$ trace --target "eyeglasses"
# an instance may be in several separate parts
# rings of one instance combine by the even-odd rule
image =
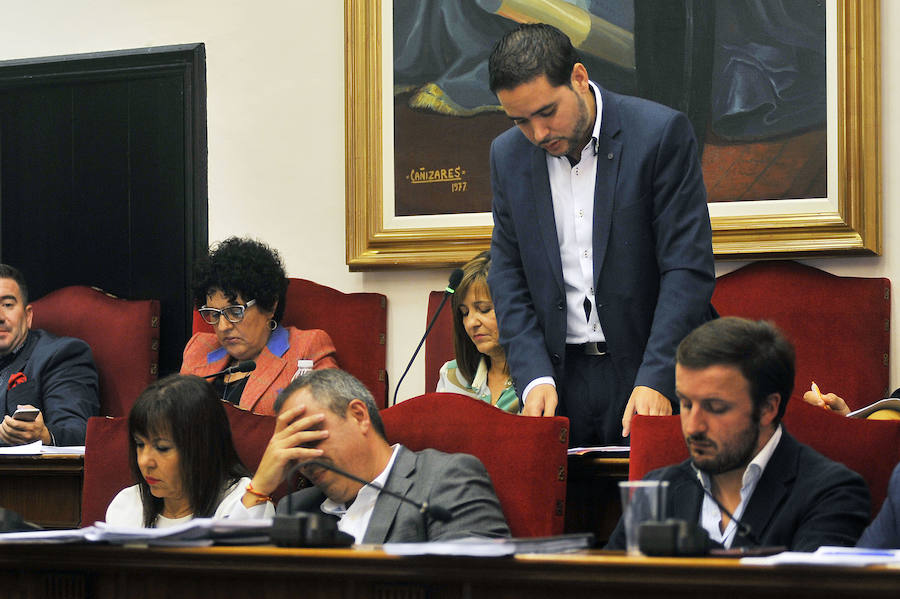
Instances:
[[[256,304],[256,300],[252,300],[244,304],[239,304],[228,306],[222,309],[211,308],[206,306],[197,309],[201,317],[205,322],[211,325],[217,325],[222,314],[231,323],[239,323],[243,320],[246,310]]]

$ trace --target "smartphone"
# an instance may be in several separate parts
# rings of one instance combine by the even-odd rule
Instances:
[[[37,417],[40,412],[40,410],[36,408],[20,408],[15,411],[13,415],[13,419],[31,422],[35,421]]]

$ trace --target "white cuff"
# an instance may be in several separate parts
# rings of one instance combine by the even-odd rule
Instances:
[[[543,376],[545,377],[540,377],[530,382],[525,388],[523,393],[522,402],[524,406],[527,401],[528,395],[533,388],[539,385],[544,384],[549,384],[555,387],[555,382],[553,377],[547,376]]]

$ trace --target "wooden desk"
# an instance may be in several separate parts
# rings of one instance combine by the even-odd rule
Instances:
[[[4,597],[52,597],[62,599],[137,597],[147,599],[169,597],[289,598],[322,597],[400,599],[465,597],[490,599],[544,597],[627,597],[631,599],[646,597],[726,597],[730,599],[782,597],[797,599],[896,597],[900,586],[900,570],[877,567],[863,569],[790,567],[741,567],[735,559],[627,558],[619,554],[593,553],[505,558],[398,558],[373,550],[282,549],[271,547],[220,547],[196,549],[142,549],[100,546],[42,545],[0,546],[0,563]]]
[[[79,525],[81,514],[81,499],[83,472],[83,456],[67,455],[20,456],[0,455],[0,507],[13,510],[26,519],[48,528],[73,528]]]

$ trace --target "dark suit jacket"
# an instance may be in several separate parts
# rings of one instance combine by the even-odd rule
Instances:
[[[31,404],[42,411],[45,424],[58,446],[84,445],[87,419],[99,415],[98,377],[89,346],[83,340],[67,337],[57,337],[42,330],[36,329],[30,331],[25,345],[4,373],[12,375],[23,371],[27,381],[8,389],[8,376],[0,382],[0,396],[5,400],[5,413],[11,415],[15,412],[17,405]]]
[[[887,496],[878,514],[874,520],[863,533],[857,544],[861,547],[900,549],[900,463],[893,470],[890,480]],[[872,459],[879,459],[874,455]]]
[[[765,546],[785,546],[792,551],[813,551],[822,546],[853,546],[868,522],[870,511],[870,493],[862,477],[842,465],[826,458],[811,448],[798,442],[784,430],[783,435],[746,506],[741,522],[749,526],[752,534]],[[670,480],[664,517],[680,519],[699,525],[703,496],[695,471],[688,460],[680,464],[649,472],[645,480]],[[621,519],[605,548],[625,549],[625,532]],[[753,546],[752,542],[737,532],[731,547]]]
[[[510,533],[488,474],[479,459],[467,454],[448,454],[430,449],[415,453],[401,446],[384,488],[420,503],[426,502],[449,510],[453,517],[449,522],[443,523],[425,517],[414,506],[382,493],[378,496],[363,542],[378,544],[389,542],[419,542],[473,536],[508,537]],[[326,496],[314,487],[296,492],[282,499],[277,506],[277,513],[318,512]]]
[[[688,118],[672,109],[641,99],[620,95],[601,89],[602,111],[593,220],[593,266],[598,314],[619,379],[654,388],[674,401],[674,354],[678,343],[690,331],[713,316],[710,302],[715,280],[709,216],[696,143]],[[566,327],[566,306],[561,263],[545,151],[530,143],[516,127],[495,138],[491,148],[494,223],[489,282],[510,371],[520,396],[529,382],[541,376],[554,376],[557,385],[563,385]]]

